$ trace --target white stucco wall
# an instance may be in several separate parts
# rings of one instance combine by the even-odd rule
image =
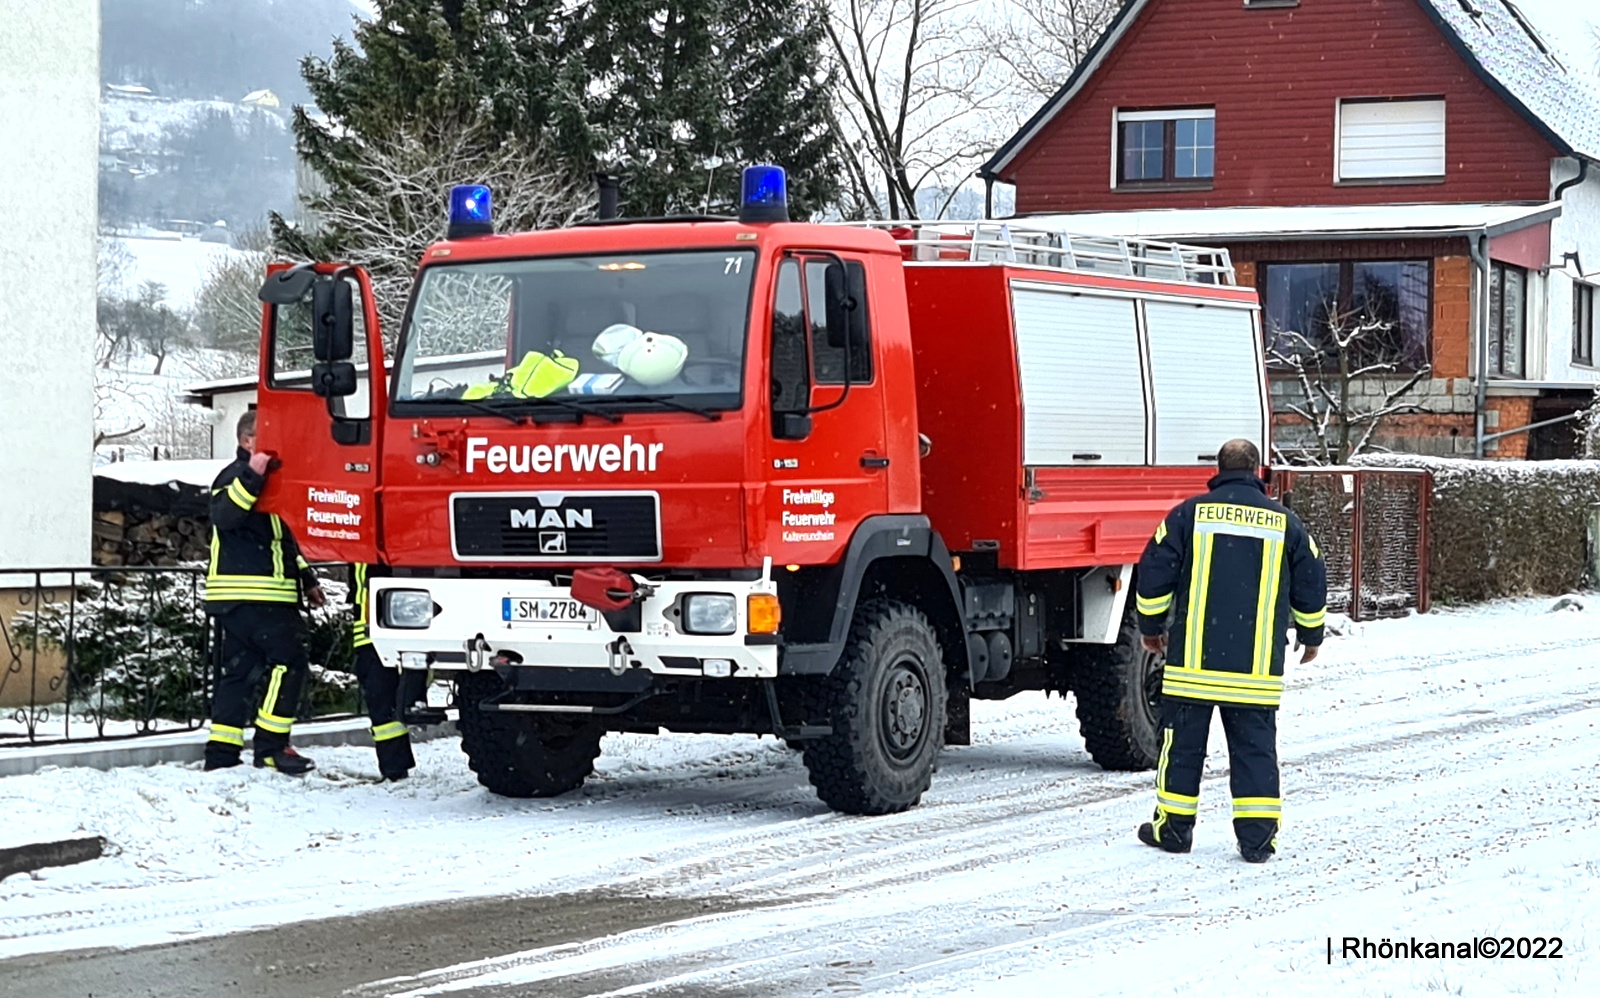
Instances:
[[[87,564],[90,558],[99,106],[99,0],[0,0],[0,169],[0,367],[0,568]]]
[[[1563,269],[1563,254],[1574,251],[1579,252],[1588,283],[1600,286],[1600,168],[1592,167],[1584,182],[1567,190],[1562,197],[1563,213],[1551,223],[1551,272],[1545,282],[1544,312],[1546,336],[1542,379],[1554,382],[1600,382],[1600,369],[1572,365],[1572,303],[1575,269],[1570,263]],[[1575,161],[1557,159],[1552,171],[1552,189],[1577,174]]]

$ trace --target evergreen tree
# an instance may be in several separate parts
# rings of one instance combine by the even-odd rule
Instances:
[[[820,11],[811,0],[772,0],[763,4],[726,0],[594,0],[586,8],[578,33],[593,96],[588,119],[601,140],[600,166],[622,174],[625,210],[634,215],[736,211],[741,167],[754,163],[775,162],[789,170],[792,213],[800,219],[832,204],[838,191],[838,150],[829,128],[831,87],[822,50],[825,40]]]

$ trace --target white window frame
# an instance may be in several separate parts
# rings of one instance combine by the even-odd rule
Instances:
[[[1130,111],[1113,108],[1111,118],[1111,149],[1109,178],[1111,189],[1140,189],[1164,183],[1183,184],[1205,184],[1214,182],[1216,172],[1215,153],[1215,132],[1213,128],[1213,174],[1209,177],[1183,178],[1169,178],[1164,181],[1141,181],[1119,182],[1120,169],[1122,124],[1126,122],[1194,120],[1215,120],[1217,111],[1214,107],[1172,108]]]
[[[1397,182],[1427,183],[1444,181],[1448,167],[1448,110],[1446,98],[1439,96],[1394,98],[1341,98],[1336,101],[1334,127],[1334,146],[1333,171],[1335,184],[1377,184]],[[1347,106],[1391,106],[1400,104],[1437,105],[1440,111],[1439,171],[1435,173],[1405,173],[1365,174],[1346,176],[1344,159],[1345,117]]]

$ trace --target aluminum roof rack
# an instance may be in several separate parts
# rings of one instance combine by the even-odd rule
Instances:
[[[1156,280],[1213,285],[1237,285],[1229,251],[1144,238],[1078,234],[1022,221],[864,221],[841,223],[888,231],[905,251],[909,262],[997,262],[1078,273],[1098,273]]]

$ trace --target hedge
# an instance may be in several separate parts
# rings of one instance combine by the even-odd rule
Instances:
[[[1600,505],[1600,461],[1501,462],[1405,455],[1366,455],[1351,462],[1359,466],[1416,468],[1431,471],[1433,482],[1430,509],[1430,586],[1434,600],[1449,603],[1468,603],[1515,596],[1552,595],[1573,591],[1590,583],[1589,525]]]

